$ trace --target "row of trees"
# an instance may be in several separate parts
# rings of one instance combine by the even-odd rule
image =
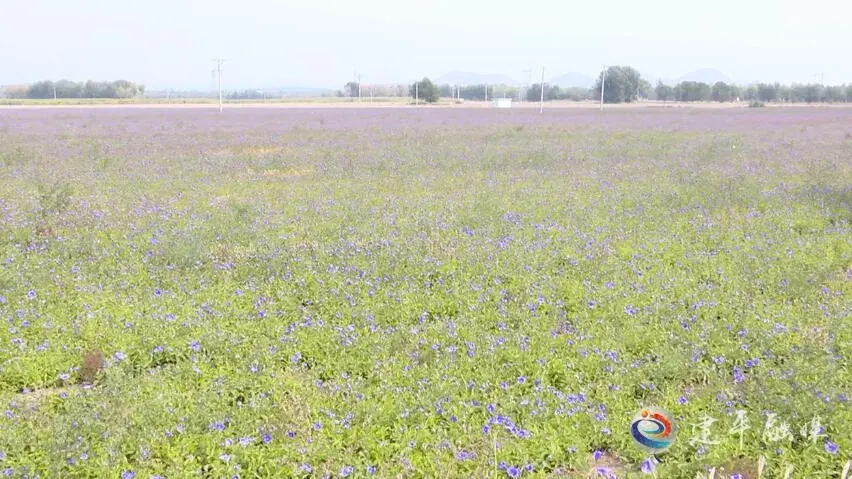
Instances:
[[[580,101],[598,98],[602,83],[604,83],[604,102],[611,103],[631,102],[641,98],[648,98],[654,96],[654,90],[648,82],[642,78],[638,71],[628,66],[614,66],[608,68],[605,76],[601,73],[594,88],[561,88],[556,85],[544,84],[544,101],[569,100]],[[489,98],[500,97],[519,98],[524,97],[528,101],[539,101],[542,97],[542,84],[533,84],[527,89],[502,85],[488,86],[483,84],[456,87],[449,85],[437,86],[427,78],[409,86],[409,95],[426,102],[435,102],[441,97],[458,98],[477,101],[485,100],[487,90]],[[347,84],[346,90],[357,93],[357,83]]]
[[[240,90],[231,92],[226,95],[226,98],[230,100],[247,100],[266,99],[268,95],[262,90],[257,90],[247,89],[245,90]]]
[[[458,86],[447,84],[438,85],[426,78],[417,82],[417,88],[413,85],[361,85],[361,97],[367,97],[371,93],[377,97],[416,97],[425,102],[436,101],[440,98],[446,98],[459,99],[467,101],[483,101],[489,99],[500,97],[520,99],[524,98],[529,101],[539,101],[541,90],[540,84],[534,84],[527,88],[500,84],[496,85],[479,84]],[[564,88],[554,85],[545,84],[545,100],[564,100],[583,101],[594,97],[593,91],[587,88],[575,87]],[[340,97],[358,98],[358,82],[349,82],[336,95]]]
[[[758,83],[744,87],[719,81],[711,85],[701,82],[682,82],[673,87],[660,83],[656,87],[655,91],[657,99],[665,101],[671,100],[687,102],[702,101],[728,102],[737,100],[771,102],[799,103],[836,102],[852,102],[852,85],[830,86],[825,86],[818,84],[796,84],[790,85]]]
[[[55,82],[47,80],[28,85],[9,86],[4,93],[7,98],[32,99],[73,98],[131,98],[143,95],[146,87],[126,80],[120,80],[108,82],[103,82],[89,80],[85,82],[76,82],[64,79]]]
[[[826,86],[815,84],[803,84],[783,85],[779,83],[757,83],[744,87],[719,81],[711,85],[703,82],[685,81],[671,87],[660,82],[655,88],[634,68],[627,66],[611,66],[599,75],[594,87],[590,89],[580,88],[561,88],[555,85],[544,84],[544,100],[596,100],[600,98],[601,87],[603,83],[603,98],[605,103],[628,103],[642,99],[689,102],[706,101],[724,102],[739,101],[783,102],[791,103],[842,102],[852,102],[852,85]],[[467,100],[485,100],[486,85],[474,85],[455,87],[448,85],[436,86],[425,77],[418,85],[418,97],[425,102],[437,101],[438,97],[461,98]],[[521,98],[522,88],[498,86],[488,88],[488,98],[504,96]],[[534,84],[525,90],[526,101],[540,101],[542,94],[542,84]],[[409,95],[415,97],[415,89],[413,85],[409,88]],[[502,95],[494,93],[502,91]]]

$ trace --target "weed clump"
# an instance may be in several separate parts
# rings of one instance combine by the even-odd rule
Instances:
[[[105,365],[104,357],[102,352],[97,349],[86,354],[84,357],[80,368],[79,375],[80,382],[85,385],[93,385],[99,374],[103,369]]]

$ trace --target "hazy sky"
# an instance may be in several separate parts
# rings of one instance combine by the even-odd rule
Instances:
[[[436,77],[452,70],[504,74],[525,80],[524,68],[531,67],[538,73],[544,64],[547,78],[576,71],[593,77],[603,64],[630,64],[645,73],[671,79],[700,68],[716,68],[736,81],[814,81],[816,73],[824,73],[825,83],[852,83],[852,3],[848,0],[714,0],[696,3],[689,0],[531,0],[504,2],[497,0],[318,0],[296,1],[254,0],[0,0],[0,84],[22,83],[45,79],[128,79],[146,84],[150,88],[210,88],[213,57],[225,57],[225,87],[315,86],[341,88],[359,70],[365,83],[403,82],[424,76]]]

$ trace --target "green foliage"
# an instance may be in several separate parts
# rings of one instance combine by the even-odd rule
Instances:
[[[230,100],[253,100],[266,99],[267,95],[262,90],[252,89],[244,89],[246,90],[234,91],[227,94],[226,98]]]
[[[708,84],[702,82],[686,81],[677,84],[674,88],[674,96],[679,101],[685,102],[710,101],[712,97],[711,88]]]
[[[779,99],[780,84],[776,83],[774,84],[770,84],[758,83],[757,86],[757,99],[762,102],[771,102]]]
[[[720,81],[713,84],[711,96],[713,101],[720,102],[728,102],[733,101],[735,97],[733,92],[731,86],[724,82]]]
[[[627,66],[612,66],[607,68],[605,77],[604,100],[605,103],[615,103],[632,102],[638,100],[642,85],[640,73],[634,68]],[[598,78],[594,90],[600,94],[601,90],[601,84],[604,76],[602,71]]]
[[[751,100],[753,101],[749,102],[749,107],[752,108],[761,108],[765,106],[765,105],[763,101],[755,100]]]
[[[670,86],[663,84],[662,81],[658,81],[658,83],[655,89],[657,100],[666,101],[675,99],[674,89]]]
[[[34,83],[27,88],[24,97],[30,99],[77,98],[111,98],[115,99],[132,98],[144,94],[144,86],[125,80],[120,80],[109,82],[97,82],[90,80],[84,82],[73,82],[65,79],[55,82],[47,80]]]
[[[38,120],[41,127],[0,130],[0,151],[6,159],[0,183],[0,318],[0,470],[14,477],[211,477],[338,477],[351,465],[350,478],[372,477],[505,478],[500,462],[533,468],[524,478],[599,476],[597,467],[617,469],[619,477],[641,477],[640,464],[649,456],[629,438],[629,419],[644,405],[662,406],[674,413],[680,436],[655,470],[659,478],[693,478],[715,466],[717,477],[755,477],[758,458],[766,456],[765,478],[783,477],[788,464],[795,466],[794,477],[838,477],[851,452],[849,296],[852,292],[852,248],[848,240],[852,163],[840,161],[850,148],[844,109],[810,109],[803,115],[776,108],[727,114],[669,109],[613,109],[601,123],[594,112],[557,115],[489,110],[376,111],[367,121],[347,110],[293,110],[288,124],[249,112],[211,122],[208,115],[138,113],[139,129],[121,129],[127,110],[106,109],[95,123],[83,108]],[[768,412],[790,428],[794,438],[774,440],[764,435]],[[715,420],[706,448],[690,442],[705,415]],[[751,426],[741,437],[731,434],[736,409],[745,411]],[[824,436],[812,441],[799,432],[818,415]],[[51,236],[36,234],[44,214],[54,219]],[[107,152],[113,164],[94,170],[92,155]],[[35,189],[32,182],[52,175],[65,180]],[[4,112],[13,125],[31,113]]]
[[[358,82],[354,81],[349,81],[344,85],[343,94],[351,98],[357,98],[359,94],[359,86]]]
[[[427,103],[434,103],[438,101],[440,97],[440,89],[429,79],[424,77],[423,80],[411,85],[410,92],[411,97]]]
[[[63,181],[59,181],[49,186],[42,184],[38,185],[40,213],[44,218],[52,217],[64,213],[71,204],[71,197],[73,193],[73,188],[71,184]]]
[[[556,85],[551,85],[545,84],[544,95],[544,101],[551,101],[563,98],[559,89],[561,88]],[[538,83],[532,85],[527,91],[526,100],[532,102],[537,102],[541,100],[542,86]]]

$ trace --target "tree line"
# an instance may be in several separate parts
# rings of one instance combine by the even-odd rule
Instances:
[[[415,84],[407,85],[361,85],[361,98],[368,97],[371,89],[374,96],[379,97],[402,97],[409,96],[424,102],[435,102],[442,98],[458,99],[468,101],[485,101],[487,92],[487,99],[500,98],[526,99],[530,101],[538,101],[540,96],[541,88],[539,84],[533,84],[530,88],[501,84],[489,85],[483,84],[465,85],[436,84],[426,77]],[[565,88],[545,84],[545,100],[567,100],[580,101],[594,98],[593,92],[589,88],[573,87]],[[348,82],[342,90],[337,91],[336,96],[341,97],[358,98],[358,82]]]
[[[5,94],[6,98],[27,99],[42,99],[91,98],[131,98],[143,95],[146,87],[127,80],[105,81],[94,81],[76,82],[64,79],[55,82],[49,80],[41,81],[28,85],[21,85],[6,87]]]
[[[673,87],[666,85],[661,82],[655,87],[656,99],[664,101],[676,101],[687,102],[704,101],[727,102],[740,100],[749,101],[792,103],[852,102],[852,85],[843,85],[827,86],[819,84],[801,84],[783,85],[779,83],[757,83],[744,87],[719,81],[711,85],[701,82],[688,81],[679,83]]]
[[[603,102],[608,103],[628,103],[640,100],[650,100],[692,102],[722,102],[745,101],[796,103],[852,102],[852,84],[829,86],[818,84],[801,84],[783,85],[779,83],[759,83],[743,86],[720,81],[712,84],[695,81],[684,81],[672,86],[660,82],[654,87],[635,69],[629,66],[611,66],[599,75],[593,88],[565,88],[545,83],[543,87],[539,82],[526,87],[499,85],[437,85],[427,78],[408,86],[408,95],[424,102],[434,102],[441,98],[461,99],[471,101],[482,101],[488,99],[502,97],[540,101],[544,90],[543,101],[564,100],[582,101],[600,99],[603,84]],[[357,82],[348,82],[340,95],[357,97],[358,86]],[[387,92],[391,96],[404,96],[404,89],[397,87]]]

